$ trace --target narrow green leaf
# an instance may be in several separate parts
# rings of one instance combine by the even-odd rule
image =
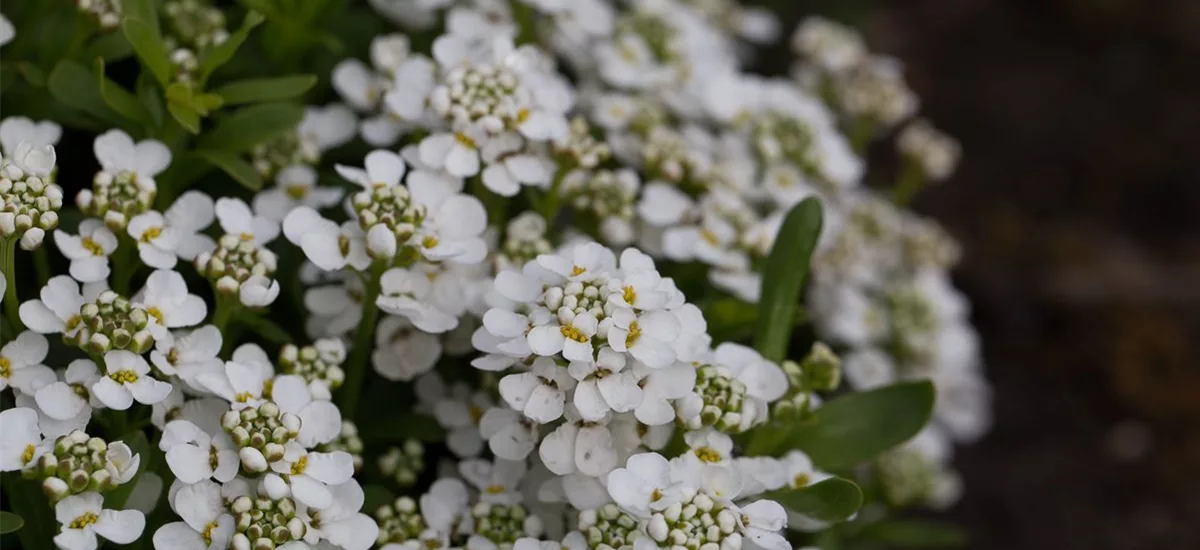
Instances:
[[[23,520],[24,524],[16,533],[21,542],[21,547],[33,549],[47,548],[47,543],[57,534],[58,526],[54,518],[53,507],[41,489],[39,481],[21,479],[19,475],[8,474],[13,477],[6,477],[3,486],[11,511]]]
[[[123,509],[140,476],[152,467],[151,447],[145,433],[141,431],[135,431],[123,436],[120,440],[126,444],[134,455],[140,455],[138,470],[131,479],[105,494],[105,507],[111,509]]]
[[[88,45],[84,56],[86,59],[103,58],[105,61],[110,62],[126,58],[134,53],[132,47],[124,33],[118,32],[110,32],[102,34],[97,37]]]
[[[803,488],[777,492],[765,496],[770,499],[775,500],[786,508],[819,521],[832,522],[844,521],[854,514],[861,507],[863,499],[862,492],[856,484],[848,480],[834,477]]]
[[[259,12],[251,11],[246,15],[240,28],[229,36],[224,42],[208,51],[200,61],[198,80],[202,88],[207,81],[212,72],[229,61],[246,40],[253,29],[264,21],[264,17]]]
[[[249,79],[242,80],[226,84],[213,92],[222,97],[226,105],[285,100],[300,96],[310,89],[319,80],[313,75],[293,75],[284,77]]]
[[[63,59],[53,69],[47,80],[47,87],[54,98],[70,107],[116,126],[120,126],[125,123],[124,119],[107,106],[99,90],[94,76],[89,70],[79,63],[69,59]]]
[[[280,345],[292,343],[294,338],[282,327],[267,317],[251,314],[245,314],[236,318],[236,322],[241,324],[271,343]]]
[[[198,143],[201,148],[233,152],[243,152],[258,144],[273,138],[282,133],[293,131],[304,116],[304,108],[298,105],[289,103],[269,103],[245,107],[219,120],[215,128],[201,138]]]
[[[756,329],[755,348],[767,359],[778,362],[785,358],[795,319],[795,312],[822,226],[822,209],[817,199],[809,197],[793,207],[786,216],[764,267],[761,296],[759,302],[759,317]]]
[[[446,435],[445,430],[431,417],[424,415],[412,413],[404,413],[388,417],[382,417],[375,416],[368,419],[364,419],[359,427],[361,437],[365,440],[380,442],[394,442],[412,438],[425,442],[434,442],[443,441]]]
[[[146,23],[153,32],[156,38],[161,37],[161,33],[157,5],[158,0],[121,0],[121,10],[124,16],[136,18]]]
[[[126,17],[123,21],[122,27],[126,37],[143,66],[154,74],[159,83],[165,87],[170,81],[174,71],[164,44],[156,31],[146,21],[133,17]]]
[[[20,529],[24,524],[24,520],[20,515],[5,511],[0,511],[0,535],[11,533]]]
[[[813,421],[781,427],[772,438],[755,438],[747,449],[747,455],[777,455],[792,449],[804,450],[818,467],[822,468],[847,467],[872,459],[916,435],[927,423],[931,416],[935,399],[934,387],[928,380],[899,383],[870,391],[847,394],[830,401],[815,410]]]
[[[150,116],[154,127],[161,127],[166,114],[166,110],[163,101],[163,96],[152,77],[147,73],[140,74],[136,84],[137,99],[145,106],[147,112]]]
[[[153,120],[145,105],[136,97],[117,84],[109,80],[105,74],[105,61],[101,58],[96,58],[95,71],[101,97],[111,109],[125,118],[140,124],[151,124]]]
[[[960,527],[947,523],[928,520],[906,519],[885,520],[866,526],[861,532],[861,536],[866,539],[883,543],[892,548],[910,548],[923,550],[945,548],[955,548],[965,546],[969,541],[968,533]]]
[[[16,62],[17,69],[29,84],[36,88],[42,88],[46,86],[46,75],[44,71],[35,64],[30,62]]]
[[[223,171],[244,187],[253,191],[261,189],[263,185],[262,179],[256,170],[247,162],[235,154],[226,151],[198,150],[196,154]]]
[[[198,134],[200,130],[200,119],[199,114],[189,108],[170,101],[167,106],[167,110],[178,123],[189,132],[193,134]]]

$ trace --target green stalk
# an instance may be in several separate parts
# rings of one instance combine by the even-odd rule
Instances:
[[[361,321],[355,332],[351,351],[345,365],[346,378],[338,393],[336,401],[344,419],[354,419],[358,402],[361,396],[361,391],[366,375],[366,367],[372,346],[376,322],[379,314],[376,300],[380,293],[380,284],[381,270],[373,269],[365,275],[364,285],[363,312]]]
[[[118,234],[118,247],[113,253],[111,260],[113,266],[112,287],[115,292],[124,297],[129,297],[129,286],[137,264],[133,259],[130,253],[137,248],[137,242],[123,234]]]
[[[566,175],[573,167],[564,164],[558,170],[553,179],[550,187],[543,198],[539,212],[546,221],[548,225],[553,223],[554,219],[557,215],[561,200],[561,186]]]
[[[51,269],[49,257],[46,247],[42,246],[33,252],[36,273],[39,287],[45,286],[51,276]]]
[[[898,180],[891,193],[893,203],[902,207],[908,205],[918,193],[925,187],[926,179],[923,170],[916,162],[906,159],[902,163]]]
[[[19,242],[14,236],[0,240],[0,271],[3,271],[6,282],[6,288],[3,300],[4,308],[11,326],[15,333],[20,333],[24,328],[19,315],[20,302],[17,296],[15,254]]]
[[[232,345],[236,339],[229,329],[229,325],[233,315],[241,306],[237,296],[227,296],[217,293],[216,302],[216,306],[211,323],[218,329],[222,336],[222,347],[221,352],[224,356],[232,349]]]

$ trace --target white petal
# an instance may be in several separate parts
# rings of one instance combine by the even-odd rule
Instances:
[[[588,476],[597,477],[605,475],[616,466],[618,459],[610,432],[606,427],[598,426],[581,428],[578,435],[574,451],[576,464],[580,472]]]
[[[333,503],[333,496],[328,487],[313,478],[303,475],[291,476],[290,483],[291,494],[300,502],[318,510],[322,510],[330,507]]]
[[[133,402],[133,395],[124,387],[116,382],[108,376],[104,376],[96,383],[91,388],[92,394],[106,406],[112,409],[119,410],[124,410],[129,409]]]
[[[179,444],[169,449],[166,454],[167,463],[176,477],[180,481],[186,484],[194,484],[211,476],[212,472],[209,460],[209,450],[200,448],[194,445],[186,444]]]
[[[365,159],[365,168],[373,184],[382,183],[389,186],[398,184],[406,170],[405,164],[398,154],[385,150],[376,150],[369,152]]]
[[[375,521],[363,514],[354,514],[350,518],[324,525],[320,531],[325,540],[346,550],[368,550],[376,541],[379,534],[379,528]]]
[[[97,521],[93,526],[95,532],[109,541],[120,544],[128,544],[136,540],[140,537],[145,526],[145,517],[142,512],[135,510],[102,510]]]
[[[52,418],[59,420],[68,420],[78,415],[87,404],[85,400],[77,394],[71,386],[64,382],[56,382],[40,388],[34,395],[35,400],[40,410]]]
[[[27,328],[41,334],[63,332],[65,322],[60,318],[40,300],[30,300],[21,304],[19,308],[20,319]]]
[[[605,401],[599,390],[595,381],[586,381],[579,384],[576,388],[574,394],[574,403],[580,414],[584,420],[593,421],[598,421],[604,418],[606,414],[610,411],[610,407]]]
[[[564,405],[564,396],[562,391],[539,383],[534,389],[524,409],[525,415],[541,424],[552,422],[562,416]]]
[[[128,388],[134,399],[143,404],[151,405],[166,399],[173,389],[172,385],[146,376],[142,376],[135,382],[129,385]]]
[[[303,473],[308,476],[312,477],[317,480],[330,485],[340,485],[350,479],[354,472],[354,461],[351,455],[343,451],[337,451],[328,453],[308,453],[308,466]]]
[[[162,526],[155,532],[152,539],[155,550],[208,550],[207,546],[199,533],[183,522],[173,522]]]
[[[340,434],[342,419],[339,409],[332,403],[328,401],[314,401],[297,413],[301,420],[301,429],[298,439],[301,443],[307,446],[327,443],[335,438]]]

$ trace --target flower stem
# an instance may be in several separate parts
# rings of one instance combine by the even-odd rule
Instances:
[[[364,283],[363,311],[361,321],[355,332],[352,347],[344,368],[346,378],[338,393],[336,401],[344,419],[354,419],[363,384],[366,376],[366,366],[369,359],[378,313],[376,300],[380,293],[380,284],[381,270],[373,268],[366,276]]]
[[[904,160],[902,164],[897,182],[891,193],[893,202],[898,206],[904,207],[908,205],[919,191],[925,187],[926,179],[922,169],[917,163],[910,160]]]
[[[17,296],[15,254],[18,243],[17,238],[11,238],[0,239],[0,269],[5,276],[6,287],[3,299],[5,311],[14,333],[20,333],[24,328],[19,315],[19,309],[20,303]]]
[[[46,246],[42,246],[33,252],[36,273],[39,287],[46,285],[51,276],[51,269],[49,257]]]
[[[566,175],[573,168],[568,165],[562,165],[556,173],[553,179],[550,188],[546,191],[540,206],[539,212],[549,226],[557,216],[561,198],[561,187]]]
[[[137,265],[129,253],[138,247],[136,242],[122,234],[118,234],[118,247],[113,253],[111,260],[113,265],[112,288],[119,295],[129,298],[129,284]]]

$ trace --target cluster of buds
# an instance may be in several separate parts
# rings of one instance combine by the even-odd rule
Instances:
[[[115,174],[105,171],[99,171],[94,178],[92,189],[81,190],[76,197],[76,202],[81,211],[87,216],[101,219],[110,230],[119,233],[124,231],[130,219],[137,215],[145,212],[152,207],[157,193],[157,188],[153,179],[141,176],[131,171],[123,171]]]
[[[851,115],[863,120],[889,127],[910,116],[917,110],[919,100],[904,80],[901,67],[892,60],[876,59],[870,62],[862,63],[846,73],[839,79],[837,96],[840,100],[842,108]]]
[[[691,146],[683,135],[666,127],[658,127],[650,132],[641,148],[641,157],[650,179],[659,179],[676,184],[685,192],[695,196],[703,195],[707,190],[707,182],[701,176],[708,173],[710,168],[708,161],[693,154]]]
[[[471,517],[474,523],[474,533],[495,543],[500,550],[511,550],[514,542],[518,539],[524,537],[537,537],[541,535],[541,525],[535,516],[531,516],[521,504],[506,505],[486,502],[479,502],[471,508]]]
[[[53,183],[50,175],[42,176],[26,172],[15,164],[5,160],[0,167],[0,227],[0,239],[18,238],[23,249],[30,250],[38,249],[45,237],[46,233],[56,228],[58,223],[58,210],[62,207],[63,190]]]
[[[635,518],[621,511],[617,505],[610,503],[599,508],[587,510],[580,512],[578,522],[578,529],[584,536],[591,550],[618,550],[632,547],[639,534],[638,523]]]
[[[403,543],[407,541],[417,539],[426,528],[424,520],[415,501],[409,497],[403,495],[390,504],[381,505],[373,514],[379,526],[379,532],[377,542],[381,546],[391,543]]]
[[[363,464],[363,459],[364,443],[359,434],[356,426],[351,420],[343,420],[341,429],[337,438],[319,447],[320,452],[327,452],[342,451],[351,455],[353,460],[354,468],[356,472],[361,471]]]
[[[341,367],[347,356],[345,345],[340,339],[327,338],[317,340],[314,344],[301,347],[291,344],[286,345],[280,350],[279,365],[282,373],[300,376],[310,385],[315,382],[323,385],[330,391],[339,388],[345,379],[345,373]]]
[[[106,29],[115,29],[120,26],[122,17],[122,4],[121,0],[76,0],[79,10],[84,12],[96,18],[100,26]]]
[[[425,206],[413,203],[407,187],[398,186],[380,186],[355,193],[352,198],[352,205],[357,214],[359,223],[364,232],[370,231],[372,227],[382,224],[392,231],[395,236],[398,247],[406,245],[423,222],[426,216]]]
[[[553,248],[546,236],[546,222],[542,217],[533,212],[526,212],[513,219],[508,225],[505,239],[498,253],[497,262],[497,271],[506,267],[514,267],[519,268],[526,263],[535,259],[540,255],[552,253]]]
[[[302,540],[307,531],[304,521],[297,516],[297,506],[291,498],[272,499],[261,496],[255,499],[245,494],[233,500],[229,508],[234,517],[235,532],[229,548],[236,550],[272,550],[291,541]]]
[[[186,48],[177,48],[171,51],[169,59],[174,73],[174,81],[182,83],[191,85],[196,79],[200,64],[199,58],[193,50]]]
[[[286,444],[295,439],[299,432],[301,421],[299,417],[290,413],[282,413],[275,403],[267,401],[258,406],[228,411],[220,418],[222,427],[239,447],[239,455],[242,467],[245,471],[254,474],[265,472],[270,464],[284,458]]]
[[[697,550],[740,550],[742,546],[742,537],[738,532],[739,520],[738,515],[732,510],[724,506],[704,492],[696,492],[690,489],[685,492],[684,499],[671,505],[662,511],[652,514],[646,528],[647,535],[662,548]]]
[[[930,181],[942,181],[951,175],[958,164],[961,154],[961,146],[956,139],[935,128],[926,119],[919,119],[905,126],[897,138],[897,148],[905,158],[915,163]]]
[[[628,220],[633,218],[635,201],[639,184],[636,173],[631,170],[612,171],[608,170],[595,171],[575,170],[565,176],[562,183],[562,192],[569,204],[577,211],[590,213],[600,220],[612,217]]]
[[[42,480],[42,489],[52,502],[56,502],[69,495],[92,491],[108,491],[127,481],[136,473],[138,461],[127,445],[121,442],[109,443],[99,437],[91,437],[79,429],[56,439],[52,452],[44,453],[23,470],[23,477]],[[32,453],[33,449],[27,449],[26,453]]]
[[[297,164],[314,166],[319,163],[321,156],[319,145],[310,139],[306,139],[298,132],[286,132],[271,140],[256,145],[251,151],[251,163],[259,174],[265,178],[273,178],[281,169]],[[289,195],[298,200],[304,197],[295,195],[307,191],[308,187],[295,187],[296,191],[289,190]]]
[[[915,288],[902,286],[887,293],[885,297],[885,305],[891,329],[890,339],[888,349],[900,364],[925,364],[934,352],[934,342],[932,336],[937,332],[938,320],[932,304],[927,296]]]
[[[200,52],[224,42],[229,36],[223,11],[204,0],[169,0],[162,8],[171,32],[167,38],[168,42],[178,42],[169,45],[173,47],[184,47]]]
[[[786,359],[781,366],[789,380],[789,391],[783,398],[772,404],[772,411],[775,419],[794,418],[806,418],[815,407],[814,396],[815,392],[827,392],[835,390],[840,386],[842,369],[840,358],[823,342],[815,342],[807,356],[800,363]]]
[[[236,294],[243,283],[255,276],[270,278],[275,272],[277,265],[277,257],[273,252],[256,244],[253,240],[244,238],[238,235],[226,234],[219,239],[215,251],[199,254],[195,259],[196,270],[215,284],[218,291],[224,294]]]
[[[700,414],[686,419],[688,429],[699,429],[708,425],[725,433],[739,433],[747,428],[742,422],[747,417],[746,404],[746,395],[747,389],[744,383],[734,378],[727,367],[716,365],[703,365],[697,371],[694,392],[701,397],[703,404]]]
[[[678,33],[675,27],[660,15],[651,10],[634,10],[631,14],[624,16],[618,23],[618,32],[634,34],[641,37],[659,62],[667,62],[679,57]]]
[[[457,68],[446,74],[443,85],[437,88],[431,98],[431,105],[438,114],[455,123],[469,123],[478,121],[487,132],[494,133],[502,132],[506,127],[514,127],[529,117],[529,112],[521,108],[515,94],[520,81],[516,74],[506,68],[486,64],[477,66]]]
[[[813,165],[813,139],[812,130],[802,120],[777,112],[768,112],[755,117],[749,122],[756,152],[763,161],[768,164],[785,161],[803,169]]]
[[[411,487],[425,468],[424,453],[424,446],[418,441],[412,438],[405,440],[401,448],[393,447],[378,459],[378,465],[381,472],[395,480],[400,487]]]
[[[935,493],[937,488],[938,466],[919,452],[906,448],[899,448],[884,454],[875,463],[874,470],[883,490],[884,497],[892,506],[903,507],[927,503],[935,499]]]
[[[569,124],[567,138],[563,142],[554,144],[556,152],[570,159],[575,166],[591,170],[610,157],[611,149],[608,144],[594,136],[587,121],[583,116],[573,118]]]
[[[78,315],[78,330],[72,333],[64,333],[64,341],[83,348],[92,353],[101,354],[114,349],[125,350],[138,354],[146,353],[156,343],[149,329],[150,315],[147,311],[134,305],[127,299],[112,291],[103,291],[94,302],[82,305]]]

